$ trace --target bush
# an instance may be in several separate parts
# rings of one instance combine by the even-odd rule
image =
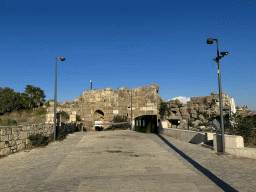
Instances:
[[[78,121],[82,121],[81,116],[80,115],[76,115],[77,122]]]
[[[244,142],[246,146],[251,145],[256,146],[256,118],[255,116],[249,117],[251,116],[245,117],[239,116],[235,114],[230,119],[236,122],[236,124],[232,126],[230,126],[229,131],[233,134],[242,136],[244,138]]]
[[[204,97],[203,102],[205,104],[207,104],[207,99],[208,98]]]
[[[158,110],[159,110],[160,119],[163,120],[164,116],[167,115],[169,116],[171,114],[170,111],[170,107],[169,109],[167,103],[161,100],[160,101],[160,106]]]
[[[194,127],[194,123],[193,125],[192,121],[189,120],[188,122],[188,126],[193,127]]]
[[[60,116],[63,117],[65,119],[69,119],[69,117],[68,113],[62,110],[63,111],[58,112],[62,115]]]
[[[8,119],[7,121],[7,125],[10,126],[11,125],[15,125],[16,126],[17,125],[17,121],[16,120],[12,120]]]
[[[29,135],[28,139],[30,140],[30,144],[35,147],[42,147],[46,146],[49,142],[49,141],[48,137],[44,136],[41,134],[35,134],[37,135],[32,134],[34,135]]]
[[[46,109],[43,107],[41,107],[37,109],[36,114],[36,115],[40,115],[45,114],[47,113]]]

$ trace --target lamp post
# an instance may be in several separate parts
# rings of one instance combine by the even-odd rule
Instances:
[[[131,91],[131,131],[132,129],[132,89]]]
[[[65,56],[64,58],[63,56],[59,58],[55,58],[55,88],[54,93],[55,91],[54,98],[54,141],[56,141],[56,113],[57,97],[57,59],[60,59],[61,61],[65,61]]]
[[[219,92],[220,108],[220,114],[221,124],[220,122],[221,126],[221,137],[222,139],[221,138],[222,148],[222,153],[225,153],[225,142],[224,131],[223,114],[222,96],[221,79],[220,66],[220,62],[219,60],[226,55],[228,55],[228,52],[222,52],[220,53],[222,56],[219,55],[219,50],[218,39],[216,39],[208,38],[207,40],[207,44],[213,44],[213,41],[216,41],[217,43],[217,57],[214,59],[213,59],[218,65],[218,76],[219,88]],[[216,136],[216,140],[218,140],[217,137],[217,133]]]
[[[92,81],[90,79],[91,87],[91,91],[92,89]]]

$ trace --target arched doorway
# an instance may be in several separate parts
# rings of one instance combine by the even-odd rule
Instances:
[[[103,130],[104,126],[100,124],[103,123],[104,123],[104,113],[100,110],[96,110],[94,113],[94,120],[95,130],[99,130],[97,131]]]

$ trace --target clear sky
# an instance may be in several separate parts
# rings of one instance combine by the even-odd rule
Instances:
[[[31,0],[0,0],[0,87],[11,87],[17,92],[24,92],[26,85],[32,85],[43,89],[47,100],[54,99],[55,58],[62,56],[66,57],[65,61],[58,60],[57,91],[57,98],[58,102],[74,100],[86,90],[90,89],[90,79],[93,83],[93,89],[104,89],[108,87],[115,89],[123,87],[135,88],[155,83],[160,86],[159,94],[166,101],[175,97],[191,97],[208,96],[212,92],[219,93],[218,84],[217,63],[213,60],[217,55],[217,44],[208,45],[205,41],[209,38],[219,39],[219,46],[220,52],[226,51],[230,54],[220,59],[222,87],[222,91],[234,98],[237,106],[247,105],[251,109],[256,110],[256,91],[255,86],[256,56],[255,52],[256,38],[256,4],[255,0],[148,0],[58,0],[43,0],[39,1]]]

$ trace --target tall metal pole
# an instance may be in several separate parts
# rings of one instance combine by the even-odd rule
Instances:
[[[92,89],[92,81],[90,81],[91,83],[91,91]]]
[[[132,89],[131,91],[131,131],[132,129]]]
[[[225,153],[225,144],[224,129],[223,116],[223,112],[222,97],[221,79],[220,67],[220,63],[219,48],[218,39],[216,39],[217,43],[217,56],[218,70],[218,74],[219,88],[219,92],[220,108],[220,113],[221,125],[221,129],[222,145],[222,153]]]
[[[55,91],[54,98],[54,141],[56,141],[56,111],[57,97],[57,59],[59,58],[56,58],[55,61],[55,88],[54,93]]]

